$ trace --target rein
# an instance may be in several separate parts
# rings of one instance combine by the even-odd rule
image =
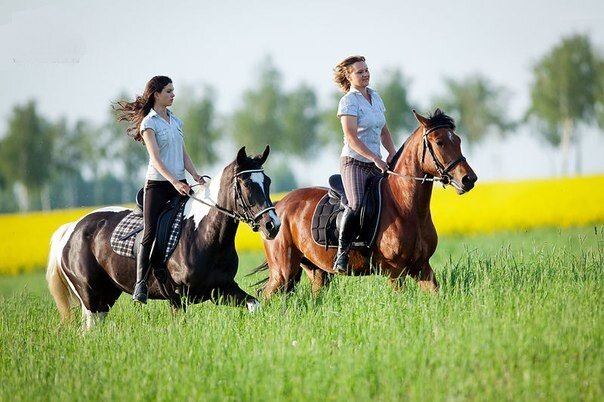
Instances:
[[[427,135],[438,129],[445,128],[452,128],[448,125],[438,125],[440,126],[433,127],[428,130],[424,129],[423,137],[422,156],[422,163],[424,163],[426,150],[428,150],[433,160],[437,171],[440,175],[440,177],[428,177],[427,174],[422,177],[418,177],[400,174],[388,169],[386,173],[402,178],[411,179],[419,181],[423,184],[426,182],[440,182],[444,189],[447,185],[451,185],[461,191],[461,186],[455,182],[449,174],[449,172],[453,169],[460,163],[467,160],[464,156],[460,156],[455,160],[451,162],[445,167],[438,159],[430,143],[427,138]]]
[[[216,209],[220,212],[234,219],[247,224],[255,231],[257,231],[259,227],[258,218],[265,213],[271,210],[275,210],[274,206],[266,208],[255,214],[252,211],[252,207],[244,198],[239,185],[238,177],[243,174],[248,173],[262,172],[264,175],[264,169],[249,169],[234,174],[232,186],[236,204],[237,204],[243,208],[243,214],[236,210],[232,211],[213,202],[209,202],[204,199],[198,198],[191,194],[188,197],[205,205]],[[189,187],[199,186],[201,184],[195,184]],[[201,177],[206,177],[211,180],[211,177],[205,175]]]

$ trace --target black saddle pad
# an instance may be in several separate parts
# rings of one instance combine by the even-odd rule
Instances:
[[[339,227],[340,217],[344,207],[342,206],[340,197],[331,190],[318,203],[315,209],[311,223],[311,230],[314,242],[327,248],[338,246]],[[359,248],[369,248],[374,244],[378,229],[381,215],[381,182],[384,176],[377,176],[369,179],[366,192],[364,196],[360,212],[360,222],[358,234],[352,244],[352,247]]]
[[[175,200],[170,201],[158,220],[155,243],[153,249],[153,260],[165,263],[175,248],[180,238],[184,207],[186,198],[180,200],[178,196]],[[140,244],[143,232],[143,216],[134,211],[125,216],[116,227],[113,232],[110,241],[113,251],[120,255],[132,258],[136,258],[136,245]]]

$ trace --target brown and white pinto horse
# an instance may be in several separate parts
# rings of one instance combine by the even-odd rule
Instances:
[[[437,233],[431,217],[430,202],[434,180],[445,185],[452,185],[460,195],[471,190],[476,182],[477,177],[462,155],[460,145],[461,140],[454,132],[455,125],[453,120],[438,109],[428,119],[412,111],[420,125],[398,151],[391,163],[392,170],[382,183],[382,214],[375,243],[370,251],[372,264],[357,250],[350,250],[349,273],[353,275],[366,275],[378,272],[388,275],[393,288],[399,289],[405,276],[409,275],[419,281],[419,286],[425,290],[437,291],[438,284],[429,261],[437,246]],[[281,229],[274,241],[264,242],[269,272],[268,281],[263,288],[264,297],[269,297],[279,290],[291,291],[299,280],[302,268],[312,283],[312,291],[316,292],[329,282],[334,273],[332,268],[336,250],[332,248],[328,249],[315,243],[311,233],[311,222],[313,213],[318,202],[327,192],[327,188],[311,187],[292,191],[276,204],[277,213],[282,223]]]
[[[235,236],[240,219],[249,224],[267,239],[273,239],[278,233],[280,224],[269,195],[270,180],[264,173],[262,166],[271,150],[267,145],[263,154],[255,157],[246,156],[245,147],[240,150],[235,161],[225,167],[220,176],[211,180],[208,188],[197,187],[196,192],[186,201],[180,240],[166,264],[169,279],[164,287],[171,301],[184,299],[188,302],[195,303],[210,299],[214,301],[246,306],[251,312],[259,307],[258,301],[240,288],[234,280],[238,267],[238,258],[235,248]],[[52,239],[47,272],[49,287],[63,319],[71,318],[71,305],[81,305],[88,329],[99,318],[104,318],[122,292],[132,293],[136,278],[136,260],[115,254],[110,245],[110,238],[117,225],[131,210],[119,207],[109,207],[92,212],[76,222],[65,224],[55,232]],[[149,275],[149,298],[165,299],[154,276]]]

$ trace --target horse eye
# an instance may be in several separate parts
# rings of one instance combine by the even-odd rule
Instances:
[[[438,140],[437,143],[437,145],[441,147],[443,146],[443,142],[442,140]]]

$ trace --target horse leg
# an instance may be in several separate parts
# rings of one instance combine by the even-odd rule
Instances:
[[[307,260],[305,258],[301,264],[301,266],[309,279],[311,283],[311,288],[312,294],[316,296],[324,286],[329,286],[333,276],[334,275],[322,270]]]
[[[417,278],[419,287],[424,291],[432,293],[438,293],[438,284],[434,272],[428,261],[422,267]]]
[[[302,253],[291,244],[284,246],[279,238],[269,242],[265,242],[265,248],[267,256],[267,261],[269,268],[269,280],[263,291],[263,297],[269,298],[278,291],[285,290],[289,292],[294,290],[295,286],[300,281],[301,271],[300,263],[302,258]]]
[[[404,284],[406,278],[409,273],[409,269],[394,267],[390,267],[389,271],[390,273],[389,283],[392,288],[395,292],[400,292],[403,290]]]
[[[258,300],[241,289],[236,282],[232,281],[232,282],[223,284],[215,288],[216,293],[213,292],[212,299],[216,304],[220,304],[240,306],[245,306],[251,314],[252,313],[259,311],[261,306]]]
[[[104,322],[107,314],[107,312],[93,312],[89,310],[82,304],[82,315],[84,320],[82,329],[84,333],[85,332],[89,331],[100,323]]]

